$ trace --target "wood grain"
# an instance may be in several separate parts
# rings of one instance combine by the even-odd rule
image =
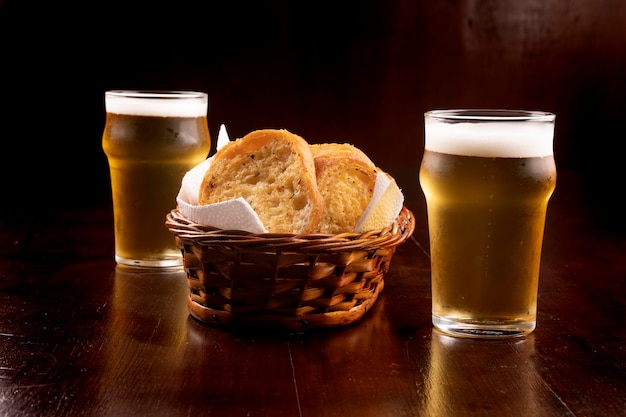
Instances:
[[[428,247],[423,200],[414,194],[406,204],[416,213],[417,227],[412,239],[397,248],[384,290],[373,309],[358,322],[341,328],[275,333],[218,329],[204,325],[189,316],[185,302],[187,288],[184,272],[149,273],[116,267],[113,261],[112,216],[107,206],[37,213],[4,212],[0,217],[0,415],[29,416],[313,416],[570,416],[614,417],[626,413],[626,331],[623,323],[626,311],[626,237],[595,220],[601,210],[580,196],[579,175],[564,172],[549,210],[541,277],[537,330],[524,340],[484,341],[452,338],[433,331],[430,321],[430,292]]]

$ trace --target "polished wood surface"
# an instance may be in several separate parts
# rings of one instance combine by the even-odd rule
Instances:
[[[116,267],[113,258],[112,208],[106,204],[43,211],[3,210],[0,221],[0,415],[5,416],[320,416],[577,416],[610,417],[626,415],[626,234],[612,227],[602,208],[581,194],[581,177],[575,172],[560,172],[556,191],[549,207],[540,284],[538,327],[528,338],[502,341],[458,339],[439,334],[431,327],[428,243],[423,199],[418,192],[407,193],[407,204],[418,218],[413,238],[397,249],[379,301],[359,322],[342,328],[275,334],[226,330],[206,326],[189,317],[185,303],[187,289],[184,272],[144,272]]]

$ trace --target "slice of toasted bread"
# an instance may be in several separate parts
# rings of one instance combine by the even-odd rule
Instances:
[[[202,205],[232,200],[242,196],[256,212],[268,231],[274,233],[310,233],[316,230],[321,217],[323,201],[316,183],[314,162],[308,143],[302,138],[285,130],[266,129],[254,131],[241,138],[227,144],[217,151],[200,187],[198,202]]]
[[[314,160],[318,187],[324,201],[324,207],[321,220],[317,229],[319,233],[329,233],[333,234],[353,231],[358,221],[369,203],[373,193],[378,171],[375,165],[364,152],[351,144],[325,143],[310,145]]]

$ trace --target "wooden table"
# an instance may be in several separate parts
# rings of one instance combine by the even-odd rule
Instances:
[[[455,339],[433,331],[430,320],[429,260],[424,205],[420,194],[407,195],[407,204],[417,217],[415,236],[397,250],[380,299],[360,322],[341,328],[275,335],[217,329],[201,324],[188,315],[185,304],[187,290],[184,272],[144,273],[116,268],[113,258],[112,213],[109,205],[54,209],[27,213],[4,209],[0,223],[0,416],[311,416],[395,416],[626,416],[626,234],[581,192],[580,176],[562,173],[549,209],[542,265],[537,331],[525,339],[498,341]]]

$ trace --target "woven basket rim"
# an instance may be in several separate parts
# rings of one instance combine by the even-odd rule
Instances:
[[[193,222],[186,218],[178,208],[173,209],[166,216],[165,224],[174,235],[185,243],[202,246],[219,244],[242,249],[277,251],[338,252],[394,247],[406,241],[413,233],[415,226],[414,214],[404,205],[397,218],[391,225],[381,229],[368,231],[363,233],[348,232],[339,234],[319,234],[263,233],[259,234],[238,230],[225,230]]]

